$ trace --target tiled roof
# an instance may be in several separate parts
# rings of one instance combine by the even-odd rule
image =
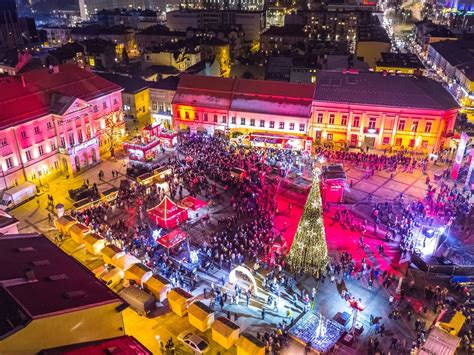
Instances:
[[[355,104],[410,108],[445,110],[454,109],[459,107],[457,103],[451,95],[436,81],[426,78],[420,78],[412,76],[388,75],[385,76],[381,73],[362,72],[355,74],[331,71],[318,71],[317,76],[316,90],[314,97],[315,101],[333,102],[349,104]]]
[[[429,45],[452,66],[455,66],[469,62],[474,60],[474,55],[471,53],[474,49],[474,41],[455,41],[449,40],[445,41],[436,42]]]
[[[119,86],[104,79],[92,72],[82,69],[75,65],[71,64],[59,65],[59,72],[55,73],[51,72],[47,69],[40,69],[31,71],[22,75],[26,84],[27,85],[23,86],[21,76],[0,78],[0,128],[4,128],[24,122],[51,113],[52,101],[53,94],[75,97],[87,101],[122,89]]]
[[[140,78],[117,74],[107,73],[99,73],[100,76],[106,80],[110,81],[123,88],[125,93],[135,93],[139,92],[148,88],[148,82]]]

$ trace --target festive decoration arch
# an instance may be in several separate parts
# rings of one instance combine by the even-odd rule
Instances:
[[[230,284],[235,284],[237,281],[237,272],[239,272],[243,274],[248,277],[253,285],[254,291],[254,295],[258,297],[258,290],[256,281],[250,270],[242,266],[238,266],[232,270],[229,275],[229,280]]]

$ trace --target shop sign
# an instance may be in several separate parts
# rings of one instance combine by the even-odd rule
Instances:
[[[98,144],[98,140],[97,138],[93,138],[73,147],[69,149],[69,154],[76,154],[82,150],[91,146],[96,145]]]
[[[454,181],[456,181],[457,180],[463,157],[469,138],[467,134],[464,132],[462,132],[457,152],[454,161],[453,166],[451,172],[451,176]]]

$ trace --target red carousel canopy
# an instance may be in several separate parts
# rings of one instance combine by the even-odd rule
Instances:
[[[186,221],[188,217],[187,209],[178,206],[166,196],[158,205],[151,209],[147,211],[149,218],[162,228],[172,228],[176,227],[180,223]]]
[[[186,233],[180,229],[178,228],[179,229],[175,229],[166,235],[158,239],[157,242],[164,247],[168,249],[173,247],[179,244],[185,240],[186,238]]]

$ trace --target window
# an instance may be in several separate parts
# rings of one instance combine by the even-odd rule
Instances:
[[[1,140],[1,146],[6,146],[8,144],[7,139],[6,137],[2,137]]]
[[[107,109],[107,102],[103,102],[103,106],[102,104],[103,108],[103,109]]]
[[[227,118],[224,114],[222,117],[222,123],[225,123],[223,124],[227,123]]]
[[[318,113],[317,118],[317,123],[323,123],[323,115],[322,113]]]
[[[294,130],[295,128],[295,123],[291,122],[289,125],[289,129],[291,130]]]
[[[76,133],[78,133],[78,139],[79,143],[82,143],[83,141],[83,135],[81,130],[80,130]]]
[[[204,113],[203,117],[203,121],[206,121],[207,123],[208,119],[208,114],[206,113]]]
[[[244,117],[241,117],[241,125],[245,125],[246,124],[245,120],[246,121]]]
[[[334,114],[330,114],[329,117],[329,124],[333,125],[335,122],[335,116]]]
[[[396,138],[395,142],[395,146],[401,146],[402,144],[402,138]]]
[[[359,127],[360,125],[360,116],[354,116],[353,121],[353,127]]]
[[[35,126],[34,128],[34,132],[35,134],[39,134],[40,132],[40,127],[39,126]]]
[[[255,119],[250,119],[250,126],[255,126]]]
[[[279,129],[285,129],[285,122],[279,122]]]
[[[65,140],[64,136],[61,136],[60,139],[60,146],[63,148],[67,147],[66,146]]]
[[[69,142],[71,147],[75,145],[74,133],[73,135],[73,133],[69,133]]]
[[[22,139],[25,139],[26,137],[26,131],[21,131],[21,133],[20,134]]]
[[[59,163],[56,159],[56,161],[54,161],[54,167],[55,169],[59,169]]]
[[[218,115],[216,114],[214,114],[213,119],[214,123],[218,123]]]
[[[58,126],[62,126],[63,125],[63,121],[62,120],[58,120],[57,122]]]
[[[423,140],[421,145],[423,149],[427,149],[428,147],[428,140]]]
[[[269,128],[270,128],[274,129],[275,127],[275,121],[270,121],[269,124]]]
[[[304,123],[300,123],[299,126],[299,131],[304,132],[305,130],[305,124]]]
[[[426,122],[424,132],[426,133],[430,133],[432,128],[432,122]]]
[[[346,126],[347,126],[347,122],[348,116],[346,115],[342,115],[341,118],[341,125]]]
[[[42,145],[38,146],[39,157],[40,155],[41,157],[44,153],[44,149]]]
[[[406,124],[405,120],[400,120],[398,124],[398,125],[397,129],[401,131],[405,130],[405,122]]]
[[[411,132],[417,132],[418,128],[419,121],[412,121]]]
[[[50,121],[48,121],[47,124],[47,129],[49,130],[53,128],[52,122]]]
[[[98,108],[97,105],[94,105],[94,112],[98,112]]]
[[[410,139],[409,143],[409,147],[412,148],[415,146],[415,139]]]
[[[236,117],[234,116],[232,117],[231,118],[231,122],[232,124],[236,124]]]
[[[10,157],[6,159],[6,164],[8,169],[14,168],[13,167],[13,161],[11,157]]]
[[[25,153],[27,161],[31,161],[32,159],[31,151],[27,150],[26,152],[25,150]]]
[[[113,104],[116,105],[118,104],[118,102],[117,98],[114,98],[113,100]]]
[[[157,103],[154,101],[152,101],[152,109],[153,111],[157,111]]]
[[[56,144],[57,143],[53,140],[50,142],[51,150],[53,150],[53,151],[57,149]]]
[[[197,112],[194,113],[195,120],[199,120],[199,113]]]
[[[390,142],[390,137],[383,137],[383,145],[388,145]]]
[[[185,111],[185,117],[186,119],[190,119],[190,116],[188,111]]]
[[[265,128],[265,120],[260,120],[260,122],[259,126],[263,128],[264,126]]]
[[[368,128],[371,129],[375,129],[376,127],[376,123],[377,119],[373,117],[372,116],[369,120],[369,123]]]

